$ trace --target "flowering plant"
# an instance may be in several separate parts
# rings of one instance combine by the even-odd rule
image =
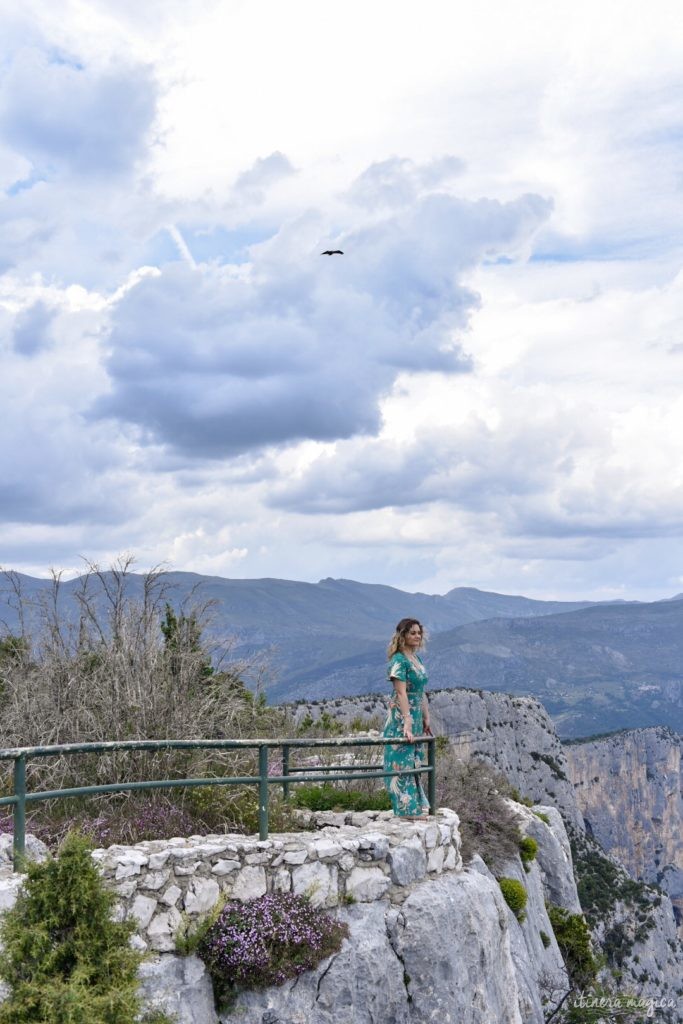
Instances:
[[[313,967],[322,960],[340,949],[344,937],[348,935],[348,927],[312,905],[306,897],[286,893],[274,892],[249,902],[228,901],[217,919],[200,943],[197,952],[211,972],[218,1001],[225,1004],[239,989],[279,985]]]

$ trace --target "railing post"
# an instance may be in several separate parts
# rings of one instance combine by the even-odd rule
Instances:
[[[431,737],[428,741],[428,766],[430,770],[428,777],[428,797],[430,809],[430,813],[433,817],[436,813],[436,741],[435,737]]]
[[[14,794],[18,801],[13,806],[13,824],[14,828],[13,847],[13,867],[15,871],[21,871],[25,853],[26,801],[26,766],[25,755],[20,755],[15,758],[14,765]]]
[[[260,745],[258,749],[259,775],[259,839],[264,840],[268,838],[268,747],[264,745]]]
[[[282,772],[283,776],[289,776],[289,760],[290,748],[289,744],[283,744],[282,751]],[[283,796],[284,800],[288,800],[290,795],[290,785],[287,779],[283,783]]]

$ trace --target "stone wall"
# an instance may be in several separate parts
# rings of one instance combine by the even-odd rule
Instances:
[[[264,841],[241,835],[216,835],[140,843],[133,846],[114,846],[93,853],[105,877],[119,897],[121,916],[133,916],[138,922],[137,948],[162,952],[173,950],[179,929],[209,911],[221,896],[247,901],[274,890],[307,894],[315,905],[333,907],[349,903],[368,903],[384,898],[400,905],[412,883],[462,868],[457,814],[444,808],[430,822],[408,822],[395,818],[391,812],[334,813],[324,812],[308,815],[313,831],[280,834]]]

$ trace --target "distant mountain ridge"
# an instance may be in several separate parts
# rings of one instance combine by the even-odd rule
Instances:
[[[177,609],[195,593],[197,602],[213,601],[211,634],[234,637],[236,656],[266,654],[273,668],[267,690],[271,701],[318,698],[386,691],[385,648],[397,620],[408,615],[421,619],[430,634],[427,655],[431,688],[465,687],[533,694],[546,705],[564,738],[625,728],[664,724],[683,733],[683,595],[652,603],[549,602],[457,586],[444,595],[409,593],[384,585],[329,578],[313,583],[274,579],[238,580],[183,572],[163,573],[167,599]],[[18,629],[18,614],[6,601],[9,581],[0,579],[0,619],[11,633]],[[77,618],[78,579],[61,583],[59,600],[67,615]],[[30,601],[36,602],[49,591],[50,581],[14,574]],[[131,573],[126,580],[126,590],[133,598],[142,594],[143,576]],[[100,585],[96,578],[91,580],[97,600]]]

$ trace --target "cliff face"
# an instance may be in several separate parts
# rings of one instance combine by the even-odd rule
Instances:
[[[283,873],[290,872],[289,886],[311,894],[312,901],[332,908],[349,926],[350,936],[338,954],[285,985],[242,993],[224,1021],[256,1024],[423,1024],[435,1020],[477,1024],[543,1024],[547,1009],[568,989],[567,975],[546,909],[545,898],[563,893],[570,908],[577,903],[566,832],[558,814],[548,824],[517,804],[523,824],[534,825],[540,857],[525,871],[518,855],[504,865],[503,873],[520,881],[527,892],[526,917],[520,923],[505,902],[498,882],[478,856],[464,869],[457,853],[459,847],[458,816],[441,811],[437,824],[403,822],[383,813],[316,815],[317,832],[274,837],[269,842],[232,837],[234,867],[222,847],[230,837],[148,843],[96,852],[96,857],[120,898],[120,912],[138,921],[137,946],[146,947],[161,931],[154,927],[154,902],[159,891],[165,906],[173,898],[186,915],[206,911],[216,898],[203,902],[210,885],[237,899],[251,899],[257,892],[289,887]],[[178,1024],[217,1024],[208,978],[200,961],[183,959],[157,944],[158,956],[144,963],[141,971],[146,1006],[177,1015]],[[0,883],[0,906],[9,906],[16,897],[18,878],[9,874]],[[353,892],[355,903],[341,906],[337,887],[344,874],[346,896]],[[334,880],[336,886],[325,885],[324,876]],[[188,882],[183,895],[178,884]]]
[[[449,736],[464,757],[480,756],[505,773],[523,795],[538,801],[533,809],[511,802],[522,832],[536,839],[539,851],[528,872],[516,856],[499,873],[519,880],[527,891],[526,918],[520,923],[504,901],[498,882],[478,856],[464,868],[460,860],[457,815],[442,810],[436,823],[407,823],[380,812],[317,815],[318,832],[273,837],[264,843],[244,837],[217,836],[113,848],[96,856],[120,899],[122,913],[138,920],[138,946],[158,955],[143,966],[143,986],[148,1004],[177,1014],[179,1024],[217,1024],[208,978],[200,961],[174,956],[174,938],[183,914],[190,918],[209,910],[221,892],[245,900],[276,889],[306,893],[348,922],[351,938],[337,955],[283,987],[243,993],[225,1023],[261,1024],[423,1024],[435,1020],[480,1024],[542,1024],[567,988],[567,976],[546,908],[546,900],[574,913],[585,911],[597,948],[609,958],[604,978],[612,987],[669,1003],[657,1020],[683,1024],[683,954],[669,897],[631,879],[584,829],[580,779],[572,774],[575,755],[591,744],[563,749],[542,706],[535,699],[476,691],[433,691],[430,696],[436,731]],[[648,735],[614,742],[609,759],[599,764],[590,757],[607,756],[602,750],[586,756],[587,778],[602,780],[602,800],[614,800],[614,815],[604,815],[606,823],[629,811],[647,832],[647,789],[662,771],[661,793],[651,798],[657,814],[674,835],[680,779],[680,762],[662,730],[638,730]],[[319,717],[325,711],[343,721],[384,715],[386,704],[382,698],[366,697],[296,706],[295,717]],[[0,884],[0,910],[14,902],[18,883],[7,862]],[[598,782],[594,781],[594,819],[599,822]]]
[[[575,798],[564,749],[546,709],[535,698],[467,689],[432,690],[429,694],[430,708],[435,733],[449,738],[462,759],[477,757],[485,760],[504,773],[521,794],[535,802],[550,803],[561,811],[564,821],[578,829],[583,830],[583,820]],[[348,725],[361,716],[381,723],[386,716],[387,700],[383,695],[372,694],[361,697],[297,704],[293,709],[297,725],[308,714],[316,721],[325,710],[336,719]]]
[[[624,864],[633,877],[657,884],[669,895],[676,909],[679,925],[683,925],[683,781],[682,738],[666,728],[654,727],[620,733],[590,741],[565,745],[568,770],[574,786],[576,801],[587,827],[603,848]]]
[[[656,999],[660,995],[683,997],[683,947],[675,926],[681,903],[677,888],[681,859],[663,861],[644,880],[667,882],[669,896],[633,880],[638,877],[628,861],[630,828],[634,828],[638,850],[654,854],[660,845],[671,859],[683,838],[680,808],[680,741],[661,728],[639,730],[592,743],[562,744],[544,707],[534,698],[483,691],[455,689],[429,692],[430,706],[437,734],[448,736],[462,758],[480,757],[504,773],[522,796],[544,805],[543,812],[565,823],[580,857],[574,860],[574,873],[585,894],[583,910],[587,915],[596,947],[608,958],[604,979]],[[294,712],[298,722],[307,714],[316,719],[324,712],[348,724],[364,716],[383,720],[387,701],[378,695],[296,705]],[[557,893],[563,873],[555,871],[552,885],[546,882],[550,899],[576,911],[567,892]],[[585,787],[576,773],[586,750],[586,766],[592,757],[605,759],[587,769]],[[585,812],[583,790],[591,794],[593,817]],[[612,834],[621,836],[619,855],[610,845]],[[584,814],[598,841],[585,833]],[[533,820],[524,826],[537,839]],[[607,811],[611,801],[616,801],[613,813]],[[543,852],[539,848],[539,865],[543,865]],[[626,743],[622,737],[637,737]]]

